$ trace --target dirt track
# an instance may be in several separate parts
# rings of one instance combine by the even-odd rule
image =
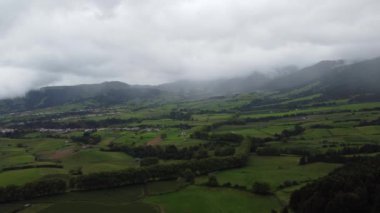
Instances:
[[[162,140],[160,136],[157,136],[157,137],[147,142],[146,145],[153,145],[151,146],[158,145],[161,141],[162,143]]]
[[[60,150],[56,151],[49,156],[49,159],[55,160],[59,160],[71,155],[72,154],[74,153],[74,149],[72,148],[67,148],[69,149]]]

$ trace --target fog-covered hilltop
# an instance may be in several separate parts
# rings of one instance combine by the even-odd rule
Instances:
[[[379,99],[380,87],[380,58],[373,59],[351,64],[345,64],[344,60],[332,61],[322,61],[316,64],[302,69],[271,77],[265,75],[257,72],[245,77],[239,77],[228,79],[223,79],[203,81],[180,81],[154,86],[142,86],[130,85],[120,82],[106,82],[99,84],[88,84],[72,86],[59,86],[45,87],[38,90],[29,91],[23,98],[9,99],[0,101],[0,108],[2,112],[17,111],[48,107],[52,107],[65,104],[89,102],[98,106],[107,106],[127,103],[132,101],[175,100],[194,99],[254,92],[269,91],[286,92],[303,89],[303,95],[310,95],[319,93],[325,98],[347,98],[355,100],[375,100]]]
[[[250,75],[246,76],[227,79],[210,80],[200,81],[195,81],[185,80],[164,84],[158,86],[159,89],[165,91],[178,94],[180,96],[186,98],[203,98],[215,96],[230,95],[251,92],[261,90],[266,83],[270,81],[270,78],[262,73],[255,72]]]
[[[267,83],[263,88],[270,90],[280,90],[289,89],[297,87],[304,86],[322,78],[325,75],[329,74],[330,71],[338,67],[343,66],[345,62],[342,60],[338,60],[334,61],[322,61],[318,63],[313,65],[291,73],[287,75],[280,76]]]
[[[157,97],[161,94],[161,91],[156,88],[148,86],[134,86],[121,82],[117,82],[106,82],[98,84],[87,84],[71,86],[59,86],[45,87],[38,90],[34,90],[30,91],[22,98],[4,100],[1,102],[3,110],[25,110],[38,108],[51,107],[67,104],[89,102],[99,105],[108,105],[119,104],[134,100],[140,100],[151,99]]]

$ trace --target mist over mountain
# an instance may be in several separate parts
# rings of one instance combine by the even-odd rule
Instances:
[[[325,75],[329,74],[330,71],[340,66],[343,66],[345,62],[342,60],[337,60],[335,61],[322,61],[318,63],[308,67],[306,67],[300,70],[292,72],[287,75],[280,76],[267,83],[264,87],[269,90],[280,90],[289,89],[306,85],[312,83]]]
[[[161,91],[155,88],[148,86],[132,86],[122,82],[118,82],[106,82],[98,84],[87,84],[72,86],[62,86],[46,87],[36,90],[29,91],[23,98],[10,99],[0,102],[0,106],[5,109],[12,110],[27,110],[39,108],[52,107],[67,104],[77,103],[82,104],[91,103],[97,106],[107,106],[124,103],[131,101],[152,99],[160,95]]]
[[[322,94],[324,98],[348,98],[354,100],[366,100],[379,99],[380,89],[380,58],[373,59],[351,64],[345,64],[344,60],[330,61],[322,61],[311,66],[298,70],[294,69],[290,72],[272,77],[256,72],[245,77],[241,77],[204,81],[179,81],[163,84],[156,86],[149,86],[129,85],[125,83],[115,81],[96,84],[88,84],[72,86],[61,86],[45,87],[38,90],[29,91],[23,98],[9,99],[0,101],[0,107],[3,112],[34,109],[57,106],[66,104],[81,103],[99,106],[108,106],[129,103],[134,101],[173,100],[187,100],[205,98],[216,96],[225,96],[244,93],[257,92],[287,92],[305,87],[309,85],[314,85],[303,92],[310,95],[318,93]]]
[[[103,1],[99,0],[79,0],[75,1],[63,0],[58,4],[48,0],[21,0],[17,1],[1,0],[0,5],[0,98],[12,98],[24,95],[27,91],[45,86],[90,84],[107,81],[119,81],[134,84],[151,84],[156,85],[183,79],[192,81],[201,79],[207,81],[220,78],[225,79],[249,75],[253,69],[268,75],[285,65],[293,65],[303,67],[321,60],[343,58],[349,60],[360,60],[377,56],[380,49],[379,35],[380,15],[380,2],[376,0],[363,0],[307,1],[295,0],[275,2],[259,0],[243,1],[226,0],[150,1],[116,0]],[[245,86],[246,90],[233,87],[226,89],[230,93],[249,90],[251,86]],[[280,89],[286,86],[283,82],[278,82]]]
[[[330,74],[325,76],[322,80],[321,91],[327,96],[333,98],[343,98],[354,97],[357,99],[376,99],[380,100],[380,57],[374,59],[335,68]]]
[[[267,75],[260,73],[256,72],[244,77],[238,77],[234,78],[213,80],[203,81],[193,81],[187,80],[180,81],[159,85],[157,88],[164,91],[172,92],[176,93],[182,97],[187,98],[198,98],[225,95],[231,95],[241,93],[245,93],[260,90],[270,79]]]

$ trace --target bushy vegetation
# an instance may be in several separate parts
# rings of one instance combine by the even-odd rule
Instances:
[[[111,151],[124,152],[131,156],[140,158],[155,157],[161,159],[189,159],[196,158],[201,150],[202,146],[200,145],[188,147],[180,148],[176,148],[178,147],[174,145],[160,146],[133,146],[113,144],[110,144],[109,149],[106,149],[106,151]]]
[[[361,212],[365,213],[380,212],[380,187],[380,157],[375,157],[373,158],[366,158],[358,159],[354,162],[347,165],[335,171],[329,175],[294,192],[291,197],[290,206],[296,213],[328,213],[337,212],[354,213]]]
[[[66,192],[67,188],[67,185],[65,181],[60,179],[45,179],[47,180],[42,180],[34,182],[28,183],[22,186],[18,186],[12,185],[4,187],[0,187],[0,203],[18,201],[45,196],[59,194]]]
[[[369,121],[361,121],[358,126],[369,126],[376,125],[380,125],[380,118],[377,118],[377,119]]]
[[[81,143],[86,144],[92,144],[90,145],[98,144],[101,140],[101,135],[95,133],[89,132],[84,132],[82,136],[72,136],[71,139],[72,141]]]
[[[252,192],[256,193],[257,194],[263,195],[267,195],[271,194],[271,189],[269,184],[265,182],[255,182],[252,186]]]
[[[191,160],[180,163],[167,164],[150,167],[139,168],[123,170],[124,171],[95,173],[76,177],[71,179],[70,186],[79,190],[89,190],[111,188],[134,184],[140,184],[152,181],[174,179],[181,176],[186,169],[194,170],[196,175],[206,174],[215,171],[221,170],[241,167],[245,165],[247,159],[246,156],[232,156],[228,157],[216,157],[197,160]]]
[[[150,166],[155,165],[159,163],[159,159],[155,157],[149,157],[141,159],[140,164],[142,166]]]

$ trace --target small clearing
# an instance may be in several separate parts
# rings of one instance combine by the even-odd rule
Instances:
[[[151,146],[158,145],[161,141],[162,143],[162,139],[161,136],[158,136],[153,139],[147,142],[146,145],[153,145]]]

